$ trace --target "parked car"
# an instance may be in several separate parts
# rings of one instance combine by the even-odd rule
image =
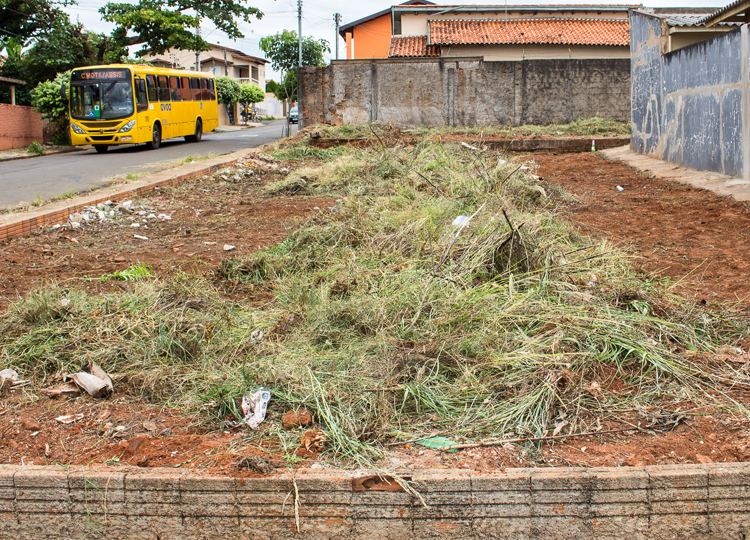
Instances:
[[[297,124],[298,122],[298,107],[293,107],[290,111],[290,112],[288,116],[288,122],[291,123]]]

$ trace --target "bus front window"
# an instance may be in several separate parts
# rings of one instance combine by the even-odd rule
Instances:
[[[84,84],[80,85],[71,85],[71,110],[72,116],[80,118],[97,118],[101,117],[101,106],[99,96],[99,84]]]
[[[134,110],[132,86],[130,82],[120,81],[109,82],[76,84],[71,85],[71,112],[74,118],[97,118],[106,119],[125,118],[132,115]]]
[[[134,111],[133,103],[132,86],[129,82],[113,82],[111,83],[102,83],[102,118],[122,118],[132,115]]]

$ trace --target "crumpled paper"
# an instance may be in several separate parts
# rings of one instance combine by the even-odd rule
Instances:
[[[113,385],[109,376],[95,363],[91,363],[88,367],[88,372],[81,372],[63,377],[64,384],[58,386],[50,389],[42,390],[42,393],[52,398],[73,397],[85,392],[95,398],[103,397],[113,391]]]

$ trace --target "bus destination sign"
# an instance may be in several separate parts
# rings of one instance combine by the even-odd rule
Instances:
[[[125,69],[93,69],[89,70],[81,70],[73,72],[72,81],[105,80],[121,79],[130,80],[130,71]]]

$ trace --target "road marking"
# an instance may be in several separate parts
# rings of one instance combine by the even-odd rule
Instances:
[[[254,134],[246,134],[244,135],[240,135],[240,137],[257,137],[260,135]]]

